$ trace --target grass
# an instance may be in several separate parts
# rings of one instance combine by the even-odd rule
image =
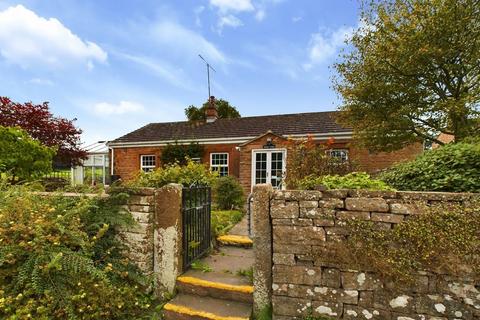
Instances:
[[[237,271],[237,275],[245,277],[247,277],[252,284],[253,282],[253,267],[251,267],[247,269],[241,269]]]
[[[204,273],[208,272],[212,272],[213,270],[209,265],[199,261],[194,261],[193,263],[192,261],[191,268],[194,270],[198,270]]]
[[[236,210],[232,210],[214,211],[212,209],[211,216],[211,222],[212,230],[214,238],[227,233],[238,223],[243,219],[244,213],[240,211]]]

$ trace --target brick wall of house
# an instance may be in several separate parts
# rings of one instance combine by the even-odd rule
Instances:
[[[430,270],[423,270],[412,274],[416,282],[409,286],[402,286],[392,280],[387,281],[371,270],[358,269],[356,264],[341,258],[338,253],[338,245],[346,241],[349,230],[344,223],[349,219],[369,220],[382,229],[392,229],[400,223],[424,212],[428,206],[441,204],[448,205],[454,204],[466,207],[473,205],[473,199],[479,199],[480,194],[420,192],[389,192],[356,190],[308,191],[273,191],[261,185],[254,197],[254,221],[259,224],[262,217],[271,225],[254,232],[272,232],[255,238],[257,248],[272,247],[272,266],[256,273],[255,281],[268,283],[273,280],[270,286],[273,305],[274,320],[301,319],[310,314],[336,319],[371,319],[394,320],[435,319],[480,319],[480,281],[467,273],[463,276],[456,276]],[[267,259],[263,251],[256,255],[256,268],[261,269]],[[263,207],[258,201],[267,202]],[[262,198],[266,190],[269,194]],[[258,243],[261,238],[265,243]]]
[[[134,177],[140,170],[140,159],[142,155],[155,155],[157,158],[156,164],[158,168],[161,164],[160,160],[161,158],[162,147],[131,147],[127,148],[115,148],[113,160],[114,162],[114,174],[120,175],[123,180],[128,180]],[[238,177],[239,175],[239,166],[240,152],[236,148],[237,144],[220,144],[216,145],[204,145],[204,155],[201,162],[210,165],[210,153],[225,152],[229,154],[229,174]],[[110,154],[110,159],[112,158]]]
[[[396,163],[405,161],[412,160],[418,155],[423,152],[423,145],[420,143],[416,143],[394,152],[388,152],[372,153],[365,149],[357,148],[353,146],[350,147],[350,159],[358,165],[359,171],[365,171],[370,173],[374,173],[387,168]]]
[[[239,178],[241,184],[246,194],[251,193],[252,167],[252,150],[257,149],[262,149],[270,137],[277,148],[283,148],[287,149],[287,154],[286,159],[289,160],[288,143],[287,139],[282,138],[272,134],[267,134],[240,147],[240,151],[236,149],[239,145],[233,144],[204,145],[205,152],[201,162],[210,165],[210,153],[225,152],[229,154],[229,174]],[[345,149],[349,150],[351,159],[358,164],[358,169],[372,173],[386,168],[397,162],[413,159],[423,151],[422,144],[416,144],[395,152],[374,154],[365,149],[361,149],[350,146],[348,141],[337,140],[332,146],[332,148]],[[115,148],[114,161],[114,174],[120,175],[125,180],[131,179],[140,169],[140,159],[141,155],[157,155],[157,166],[160,166],[161,147],[130,147],[128,148]]]

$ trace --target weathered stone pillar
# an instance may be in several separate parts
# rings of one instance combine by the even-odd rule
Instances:
[[[182,186],[178,184],[170,184],[155,191],[154,235],[154,272],[156,279],[156,293],[160,296],[164,296],[165,293],[173,293],[175,287],[176,279],[182,271]]]
[[[254,299],[254,314],[256,315],[263,309],[270,306],[271,302],[272,278],[272,235],[270,217],[270,198],[274,190],[271,185],[261,184],[253,187],[253,201],[252,205],[253,219],[254,242],[253,246],[255,259],[254,266],[254,291],[253,295]]]

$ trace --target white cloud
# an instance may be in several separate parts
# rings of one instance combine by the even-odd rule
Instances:
[[[135,102],[129,101],[121,101],[117,104],[113,104],[105,102],[101,102],[94,105],[94,112],[99,115],[105,116],[112,115],[119,115],[135,113],[140,113],[144,111],[145,107],[141,104]]]
[[[349,39],[352,35],[355,29],[352,27],[341,27],[338,29],[333,31],[331,30],[327,30],[321,31],[317,33],[312,34],[308,48],[308,54],[309,58],[308,62],[304,64],[304,69],[309,70],[315,66],[326,62],[336,54],[341,47],[345,45],[345,41]]]
[[[255,16],[256,20],[261,21],[263,21],[266,15],[266,13],[265,9],[260,9],[256,12]]]
[[[54,82],[48,79],[38,78],[33,78],[29,80],[28,79],[27,83],[38,85],[53,86],[54,84]]]
[[[60,67],[69,64],[83,64],[89,69],[93,67],[93,62],[105,62],[107,59],[107,53],[95,43],[82,40],[58,20],[54,18],[47,19],[39,16],[34,12],[21,5],[17,5],[0,12],[0,55],[9,62],[25,68],[36,66],[41,66]]]
[[[121,58],[135,63],[145,68],[159,77],[162,78],[171,84],[178,87],[191,90],[191,88],[187,86],[187,81],[182,77],[183,73],[182,70],[176,69],[168,63],[160,60],[138,55],[135,55],[118,52],[114,52],[113,54]]]
[[[218,27],[220,34],[223,28],[223,27],[227,26],[235,28],[238,27],[243,26],[243,22],[238,18],[232,15],[228,15],[226,16],[220,17],[219,21],[218,22]]]
[[[213,6],[217,7],[221,13],[226,13],[230,11],[234,11],[238,12],[245,11],[252,11],[255,9],[251,1],[252,0],[210,0],[210,4]]]
[[[205,9],[205,7],[203,6],[199,6],[194,9],[195,19],[195,23],[197,27],[201,27],[202,26],[202,22],[200,16],[203,12]]]
[[[303,20],[303,17],[299,16],[295,16],[293,17],[292,18],[292,22],[295,23],[299,22],[299,21]]]
[[[188,29],[177,23],[172,21],[162,21],[154,26],[152,30],[152,36],[151,40],[154,41],[163,46],[184,54],[187,53],[193,57],[198,55],[199,53],[213,62],[226,63],[226,56],[213,44],[207,40],[200,34]]]

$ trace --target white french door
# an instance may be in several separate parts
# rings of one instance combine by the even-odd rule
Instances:
[[[286,151],[277,149],[273,150],[252,150],[252,186],[258,184],[263,184],[267,183],[272,185],[276,189],[282,189],[284,186],[284,180],[286,172]]]

